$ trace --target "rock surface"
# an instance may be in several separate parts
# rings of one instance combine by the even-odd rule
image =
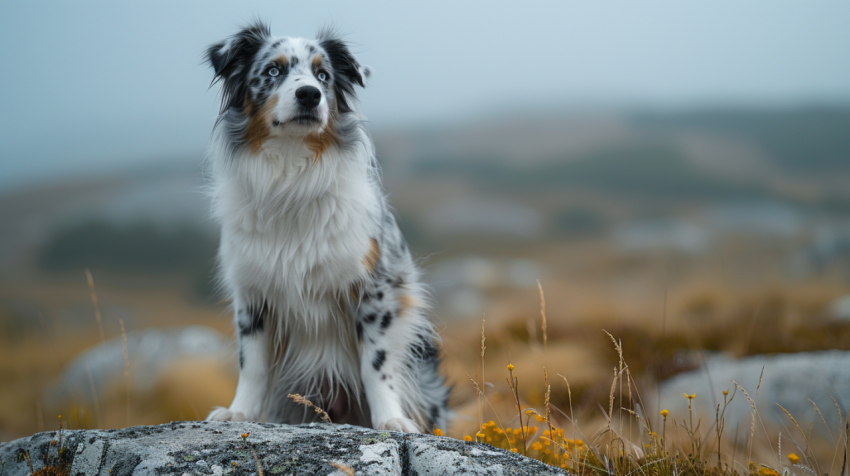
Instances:
[[[556,475],[567,473],[534,460],[486,445],[436,436],[377,431],[358,427],[315,424],[294,426],[243,422],[174,422],[156,426],[142,426],[116,430],[84,430],[62,431],[62,461],[58,456],[60,436],[57,432],[45,432],[0,445],[0,460],[5,462],[4,476],[22,476],[31,474],[30,463],[36,472],[48,466],[66,470],[70,476],[187,475],[258,475],[258,463],[264,475]],[[245,443],[241,437],[241,433],[250,433]]]

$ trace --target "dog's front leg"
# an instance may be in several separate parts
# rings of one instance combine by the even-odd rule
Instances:
[[[361,377],[370,409],[373,426],[377,429],[418,433],[423,430],[413,419],[413,413],[417,411],[414,394],[418,390],[413,373],[413,363],[417,359],[411,352],[411,345],[416,337],[411,320],[406,316],[399,317],[398,307],[389,304],[390,299],[381,292],[371,296],[371,303],[365,303],[361,307],[357,323],[357,332],[360,343]]]
[[[238,334],[239,348],[239,359],[240,373],[235,397],[229,408],[218,407],[211,412],[206,420],[243,421],[260,421],[263,417],[263,406],[268,389],[269,381],[269,342],[264,321],[267,317],[267,308],[264,304],[256,305],[250,305],[237,298],[234,318]]]

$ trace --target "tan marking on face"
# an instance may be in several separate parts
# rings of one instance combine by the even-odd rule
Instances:
[[[276,58],[275,57],[275,61],[281,65],[287,65],[288,63],[288,57],[285,55],[281,55]]]
[[[314,165],[318,162],[323,153],[332,145],[337,142],[339,138],[335,126],[335,113],[332,112],[327,124],[324,128],[321,133],[311,133],[304,139],[307,146],[311,151],[315,153]]]
[[[314,69],[319,67],[322,63],[322,57],[318,55],[317,55],[313,57],[312,61],[312,65]]]
[[[375,268],[380,257],[380,249],[377,240],[373,238],[370,238],[370,248],[367,254],[363,259],[363,263],[369,273],[371,273]]]
[[[399,306],[399,315],[406,315],[408,311],[412,309],[417,306],[417,302],[415,298],[408,294],[400,294],[398,298]]]
[[[272,95],[260,108],[255,108],[254,104],[246,97],[246,104],[245,113],[249,118],[249,123],[244,133],[245,139],[252,153],[258,152],[271,133],[271,123],[274,119],[272,113],[278,101],[278,95]]]

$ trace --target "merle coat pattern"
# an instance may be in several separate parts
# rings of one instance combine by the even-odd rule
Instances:
[[[321,32],[317,40],[272,37],[266,25],[257,22],[207,50],[206,57],[222,87],[222,107],[214,128],[209,153],[213,214],[222,229],[219,257],[221,286],[232,300],[239,343],[240,376],[235,397],[229,408],[215,408],[208,420],[260,420],[297,424],[317,418],[311,410],[288,399],[289,394],[299,393],[329,412],[334,422],[360,424],[381,429],[422,432],[445,426],[448,391],[439,372],[437,336],[424,313],[425,297],[415,265],[382,190],[379,166],[356,99],[355,87],[362,87],[370,72],[356,61],[344,42],[330,32]]]

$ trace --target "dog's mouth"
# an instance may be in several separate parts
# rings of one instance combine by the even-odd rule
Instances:
[[[290,124],[301,125],[315,125],[321,123],[321,120],[317,115],[313,114],[300,114],[285,121],[281,121],[276,119],[271,123],[276,127],[283,126]]]

